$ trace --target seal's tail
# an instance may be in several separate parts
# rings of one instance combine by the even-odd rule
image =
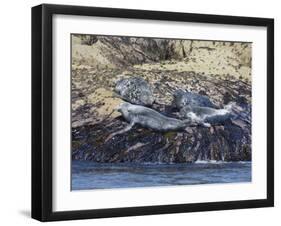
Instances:
[[[233,102],[229,102],[228,104],[224,106],[224,109],[230,112],[232,112],[232,111],[236,104]]]

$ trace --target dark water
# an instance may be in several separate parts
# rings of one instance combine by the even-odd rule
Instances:
[[[180,164],[128,164],[124,163],[116,164],[103,164],[84,161],[72,161],[72,190],[98,189],[113,188],[143,187],[160,186],[183,185],[201,184],[220,183],[251,182],[251,162],[225,163],[220,162],[208,163]]]

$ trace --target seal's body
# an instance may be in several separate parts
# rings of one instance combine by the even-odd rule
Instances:
[[[184,129],[188,126],[192,124],[192,121],[189,119],[184,120],[180,120],[173,118],[165,116],[152,109],[143,106],[135,105],[128,103],[123,103],[119,106],[118,111],[122,113],[122,115],[131,125],[138,124],[144,127],[152,129],[158,131],[164,131],[177,130]]]
[[[146,106],[149,106],[153,104],[154,100],[152,88],[150,86],[145,80],[139,77],[131,77],[133,78],[122,79],[117,82],[115,87],[115,91],[121,96],[121,98],[128,102],[135,104]]]
[[[208,107],[204,107],[188,105],[183,107],[180,112],[180,116],[184,118],[188,118],[192,120],[195,120],[199,122],[206,123],[214,124],[218,123],[222,123],[231,118],[232,116],[231,112],[232,104],[228,104],[224,109],[216,109]]]
[[[216,107],[210,100],[207,96],[202,95],[195,93],[190,92],[181,90],[179,89],[174,92],[174,99],[173,103],[176,108],[180,109],[184,107],[185,106],[194,106],[203,107],[216,108]]]

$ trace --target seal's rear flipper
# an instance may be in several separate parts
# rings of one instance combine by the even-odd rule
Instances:
[[[238,107],[236,103],[232,101],[230,102],[226,105],[225,104],[224,109],[229,111],[229,113],[232,112],[233,109]]]

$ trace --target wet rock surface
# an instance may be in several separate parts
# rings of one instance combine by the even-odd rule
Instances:
[[[247,125],[243,126],[229,122],[224,125],[216,126],[209,128],[200,127],[190,128],[188,132],[168,132],[162,133],[158,132],[138,126],[123,134],[114,136],[113,138],[105,142],[105,138],[110,134],[124,128],[128,124],[119,118],[100,124],[72,129],[72,159],[78,159],[89,160],[97,162],[155,162],[174,163],[193,162],[199,160],[212,160],[235,161],[242,161],[251,160],[251,149],[250,144],[251,142],[250,129]]]

